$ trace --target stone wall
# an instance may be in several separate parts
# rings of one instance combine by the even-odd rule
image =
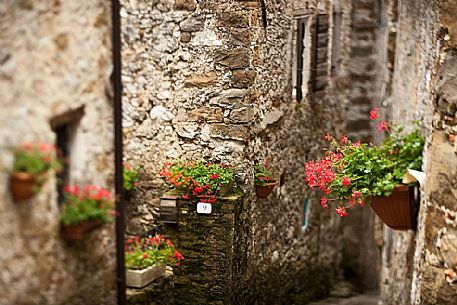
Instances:
[[[417,232],[393,232],[389,229],[385,229],[385,244],[383,260],[383,272],[381,289],[383,304],[456,304],[457,288],[455,282],[456,260],[457,253],[455,228],[456,196],[455,174],[457,158],[454,137],[455,131],[456,106],[454,100],[456,81],[454,76],[456,67],[455,42],[455,27],[448,17],[456,5],[455,1],[399,1],[398,28],[396,44],[393,91],[390,107],[395,122],[409,122],[415,119],[419,119],[426,138],[423,168],[427,176],[425,185],[421,187],[422,197]]]
[[[185,262],[174,269],[174,298],[176,304],[233,304],[235,281],[238,277],[236,266],[246,262],[245,253],[243,256],[243,232],[239,231],[242,226],[239,225],[242,199],[234,198],[219,199],[213,204],[211,215],[197,214],[195,201],[178,200],[179,212],[179,225],[166,225],[163,231],[164,235],[175,243],[185,258]]]
[[[247,258],[245,263],[237,267],[242,275],[236,282],[236,304],[269,304],[305,301],[329,292],[329,274],[335,273],[339,263],[338,219],[334,212],[321,209],[318,198],[312,196],[309,228],[302,230],[305,197],[311,196],[304,191],[304,161],[316,157],[326,131],[337,133],[344,124],[344,110],[347,105],[344,95],[349,50],[348,39],[349,12],[345,11],[342,41],[342,73],[331,82],[324,91],[308,96],[300,104],[292,98],[292,59],[294,35],[294,12],[298,10],[312,16],[318,13],[332,14],[331,1],[306,1],[294,8],[291,2],[282,0],[258,2],[254,1],[144,1],[122,0],[124,83],[124,136],[127,162],[140,167],[140,187],[129,203],[128,233],[136,233],[149,229],[157,217],[160,195],[168,188],[155,175],[167,159],[207,159],[230,162],[236,166],[238,172],[237,181],[244,190],[243,210],[240,225],[245,239]],[[268,163],[272,171],[281,177],[281,184],[268,199],[256,199],[254,191],[253,166],[255,161]]]
[[[110,3],[106,1],[49,1],[8,0],[0,2],[0,104],[2,108],[0,115],[1,128],[0,133],[0,245],[0,305],[41,304],[114,304],[116,299],[114,225],[107,225],[95,232],[86,240],[73,244],[65,243],[60,234],[60,207],[57,202],[55,173],[50,174],[40,193],[27,202],[15,203],[11,197],[8,182],[13,160],[12,148],[23,142],[41,142],[54,144],[57,136],[51,131],[50,120],[54,117],[84,106],[84,114],[73,133],[70,168],[70,179],[73,183],[92,184],[112,188],[113,174],[112,91],[109,78],[112,70],[111,57],[111,46]]]

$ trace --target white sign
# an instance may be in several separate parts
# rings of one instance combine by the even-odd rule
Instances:
[[[202,214],[210,214],[212,210],[212,205],[209,203],[199,202],[197,205],[197,213]]]

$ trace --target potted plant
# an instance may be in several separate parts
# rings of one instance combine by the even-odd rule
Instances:
[[[166,163],[158,174],[161,177],[165,178],[167,182],[175,187],[177,191],[182,194],[182,198],[187,199],[194,197],[199,197],[201,202],[205,202],[214,203],[216,200],[216,196],[224,196],[229,195],[233,188],[234,176],[233,166],[222,163],[214,163],[203,161],[196,161],[194,162],[184,162]]]
[[[13,171],[10,177],[10,185],[13,198],[15,201],[19,201],[29,199],[39,191],[46,178],[46,174],[50,169],[59,170],[62,168],[62,164],[56,157],[56,150],[54,146],[42,143],[37,144],[25,143],[15,149]]]
[[[369,201],[376,214],[390,227],[396,229],[406,229],[413,228],[415,220],[414,209],[414,201],[410,196],[412,191],[401,182],[408,169],[417,170],[421,169],[424,140],[418,128],[408,133],[404,133],[404,127],[400,125],[388,125],[385,121],[381,121],[378,113],[379,109],[375,108],[370,113],[370,118],[377,121],[377,130],[387,134],[380,145],[363,144],[359,142],[353,143],[344,135],[338,140],[327,133],[325,137],[326,141],[330,143],[330,148],[324,150],[324,156],[319,160],[310,160],[305,165],[306,175],[305,182],[313,189],[317,187],[323,194],[321,205],[326,208],[334,202],[336,213],[341,216],[348,216],[348,209],[358,205],[363,206]],[[388,212],[380,211],[388,208]]]
[[[256,165],[255,163],[255,179],[256,193],[258,198],[267,198],[269,195],[273,190],[277,184],[278,183],[276,178],[274,178],[272,174],[266,169],[266,165],[264,164],[257,163]]]
[[[138,173],[137,169],[134,168],[127,164],[123,164],[123,174],[124,188],[127,193],[128,193],[133,190],[136,190],[139,184],[138,182],[139,180]]]
[[[128,239],[125,244],[125,262],[127,271],[126,274],[126,283],[128,287],[141,288],[147,285],[156,279],[164,275],[166,270],[166,265],[174,265],[179,266],[184,259],[184,257],[180,252],[176,250],[173,244],[170,240],[166,239],[159,235],[154,237],[142,238],[138,236]]]
[[[89,185],[82,189],[77,186],[66,186],[64,190],[65,192],[65,199],[61,216],[62,228],[62,233],[65,239],[72,240],[79,240],[84,238],[89,232],[105,223],[111,222],[113,220],[114,212],[112,209],[111,193],[107,190],[93,185]]]

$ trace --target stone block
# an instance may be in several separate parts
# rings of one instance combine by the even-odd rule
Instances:
[[[189,111],[187,114],[189,121],[202,122],[222,122],[223,120],[223,113],[221,108],[217,107],[202,107]]]
[[[175,9],[178,10],[193,11],[195,10],[197,6],[197,2],[194,0],[175,0]]]
[[[244,101],[248,92],[246,89],[231,89],[223,91],[219,96],[214,97],[210,100],[210,104],[212,105],[216,105],[222,107],[230,108],[241,107],[245,105]]]
[[[180,23],[180,28],[182,32],[193,32],[202,31],[204,28],[204,21],[198,18],[189,17]]]
[[[234,123],[246,123],[251,122],[254,120],[255,116],[255,112],[252,106],[248,106],[241,108],[232,110],[230,114],[230,121]]]
[[[159,105],[158,106],[154,106],[150,112],[150,116],[152,120],[158,119],[160,120],[167,121],[171,121],[174,117],[174,115],[164,107]]]
[[[173,126],[175,129],[176,133],[180,136],[185,138],[192,139],[197,135],[199,127],[199,124],[195,123],[190,123],[180,122],[178,123],[174,123]]]
[[[185,80],[185,86],[188,87],[197,87],[201,88],[209,86],[213,84],[217,81],[217,74],[214,72],[210,72],[202,75],[192,75]]]
[[[192,38],[192,35],[190,33],[186,32],[182,32],[180,36],[180,41],[184,43],[190,42]]]
[[[217,51],[215,55],[215,62],[220,65],[235,69],[244,68],[248,68],[250,64],[250,54],[248,49],[244,48],[233,50],[226,50],[222,49]]]
[[[240,141],[244,141],[248,140],[250,136],[250,132],[248,127],[241,125],[214,124],[212,124],[210,128],[210,133],[211,137],[226,139],[236,140]]]
[[[218,17],[217,26],[222,27],[232,27],[245,28],[249,26],[249,14],[245,12],[241,11],[227,11],[229,12],[224,12],[220,13],[217,17]]]
[[[232,45],[245,46],[249,46],[251,42],[252,36],[251,31],[250,33],[249,29],[243,29],[235,28],[230,31],[230,33],[229,40]]]
[[[253,84],[255,80],[256,74],[256,72],[252,70],[234,70],[232,74],[232,83],[233,87],[238,88],[247,88]]]

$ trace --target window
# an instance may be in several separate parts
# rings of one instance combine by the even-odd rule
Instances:
[[[332,49],[331,72],[331,76],[334,77],[338,76],[341,59],[340,52],[341,54],[341,33],[342,13],[340,12],[335,10],[333,14],[333,26],[332,45]]]
[[[317,15],[314,27],[315,33],[313,38],[313,42],[312,46],[313,50],[311,66],[310,91],[315,92],[322,90],[328,85],[328,48],[329,40],[328,36],[329,30],[329,15]]]
[[[328,38],[329,24],[328,15],[308,15],[295,18],[295,26],[294,33],[296,38],[294,42],[294,50],[292,72],[293,89],[292,94],[295,99],[300,102],[306,96],[310,93],[316,92],[325,88],[328,83],[328,45],[329,41]]]
[[[50,120],[51,129],[53,130],[56,136],[56,146],[59,156],[63,161],[63,168],[61,172],[57,173],[57,183],[56,187],[58,196],[58,202],[62,203],[64,199],[64,186],[70,183],[70,168],[71,152],[78,124],[84,113],[84,106],[77,109],[57,116]]]

